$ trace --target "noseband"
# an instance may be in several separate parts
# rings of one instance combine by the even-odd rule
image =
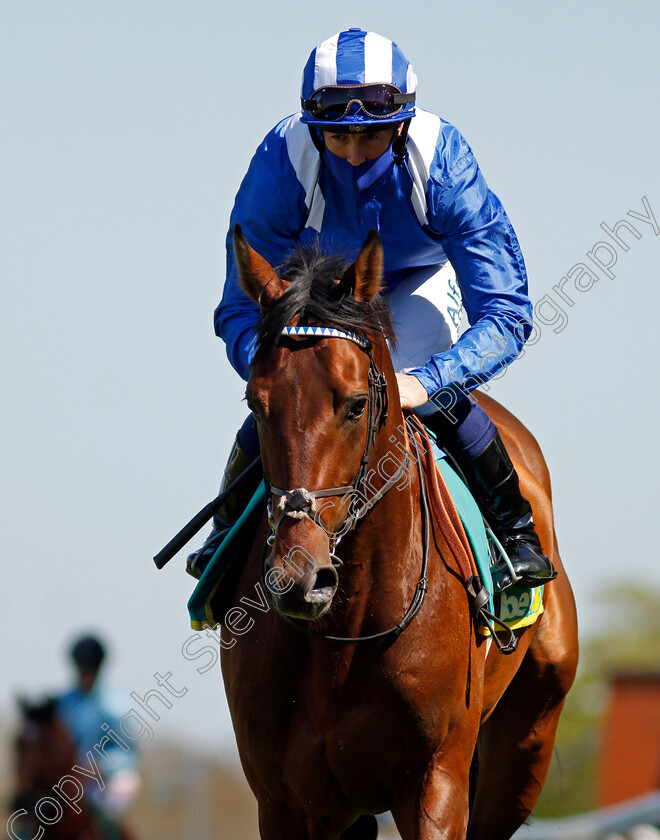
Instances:
[[[369,357],[367,413],[367,432],[363,454],[352,484],[322,489],[308,490],[304,487],[287,490],[273,485],[265,477],[268,511],[268,520],[271,532],[267,540],[268,545],[273,546],[278,528],[286,516],[296,519],[309,518],[322,528],[330,540],[330,555],[335,565],[341,565],[341,561],[335,558],[335,550],[343,534],[354,528],[358,520],[386,494],[397,482],[409,465],[408,450],[395,473],[363,506],[351,511],[338,531],[330,531],[318,513],[317,499],[338,496],[359,492],[365,481],[371,448],[375,446],[376,433],[385,425],[388,414],[388,394],[386,377],[378,368],[372,354],[372,343],[368,338],[334,328],[305,326],[301,327],[284,327],[282,335],[310,338],[324,338],[329,337],[347,339],[358,345]],[[271,507],[271,494],[280,497],[277,507],[277,519],[273,514]]]

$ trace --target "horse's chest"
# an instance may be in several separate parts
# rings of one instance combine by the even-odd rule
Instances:
[[[296,683],[280,678],[276,692],[262,698],[262,703],[241,704],[242,724],[237,730],[241,755],[247,757],[255,772],[267,787],[283,785],[303,801],[325,803],[336,795],[338,802],[349,793],[362,808],[386,808],[395,778],[408,768],[426,763],[437,737],[437,721],[422,714],[414,707],[395,680],[365,667],[346,669],[345,663],[325,661],[325,683],[312,679]],[[273,788],[270,792],[277,797],[279,791]]]
[[[386,806],[397,765],[409,754],[413,739],[405,737],[401,725],[387,709],[355,704],[348,708],[339,708],[326,715],[319,715],[316,709],[301,710],[292,718],[288,741],[282,750],[287,786],[295,786],[301,798],[310,802],[316,799],[322,804],[333,790],[339,800],[350,792],[350,796],[363,808],[381,809]],[[300,768],[313,768],[313,773],[300,773]]]

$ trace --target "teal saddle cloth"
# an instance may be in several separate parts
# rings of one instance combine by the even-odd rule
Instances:
[[[221,624],[228,607],[242,564],[239,558],[246,555],[265,510],[266,504],[265,485],[261,482],[243,513],[228,533],[208,563],[188,602],[188,607],[192,629],[200,630]],[[513,586],[495,598],[490,570],[490,556],[489,543],[481,514],[476,502],[464,483],[447,461],[442,452],[434,448],[436,461],[464,527],[474,555],[481,580],[489,595],[489,610],[514,629],[533,623],[542,611],[542,586],[531,590]],[[483,632],[488,635],[489,630],[484,627]]]

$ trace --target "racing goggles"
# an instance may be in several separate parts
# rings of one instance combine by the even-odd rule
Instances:
[[[415,102],[415,93],[401,93],[399,89],[393,85],[385,83],[345,86],[325,86],[314,91],[308,100],[301,99],[302,108],[310,113],[314,119],[324,121],[338,121],[347,115],[352,105],[356,104],[369,116],[376,119],[384,119],[398,114],[404,105]]]

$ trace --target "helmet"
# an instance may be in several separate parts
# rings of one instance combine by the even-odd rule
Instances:
[[[78,639],[73,645],[70,652],[71,657],[77,667],[86,670],[98,670],[105,657],[106,651],[102,643],[96,638],[92,636],[86,636]]]
[[[417,78],[410,64],[398,46],[388,39],[375,33],[355,28],[339,33],[324,41],[312,51],[303,72],[301,92],[302,122],[314,127],[341,132],[355,132],[371,130],[376,126],[393,125],[413,117]]]

